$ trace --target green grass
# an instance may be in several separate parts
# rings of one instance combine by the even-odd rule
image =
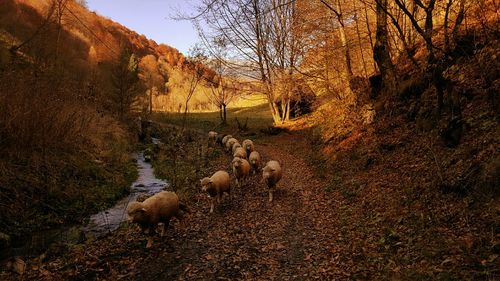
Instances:
[[[253,107],[237,108],[231,108],[227,109],[227,125],[222,125],[218,110],[215,112],[193,112],[187,114],[186,123],[186,127],[201,130],[207,132],[211,130],[224,133],[235,133],[238,129],[236,118],[243,125],[248,117],[248,122],[247,124],[249,131],[258,131],[272,125],[274,123],[267,104],[262,104]],[[184,114],[171,112],[169,113],[155,113],[153,116],[153,120],[163,123],[167,123],[180,126],[182,125]]]

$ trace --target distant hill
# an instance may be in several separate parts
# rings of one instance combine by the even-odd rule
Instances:
[[[121,50],[126,47],[140,60],[145,59],[141,64],[142,77],[146,84],[156,83],[153,90],[153,105],[155,110],[179,110],[179,104],[183,104],[184,96],[192,67],[185,56],[173,47],[163,44],[158,44],[154,41],[114,21],[90,11],[77,1],[23,0],[3,0],[0,12],[0,43],[9,48],[22,45],[18,51],[24,53],[38,61],[47,60],[56,54],[63,63],[73,68],[79,68],[78,73],[85,72],[95,64],[104,69],[113,61],[118,59]],[[212,107],[204,93],[207,89],[204,84],[200,85],[190,103],[190,107],[198,109],[208,109]],[[155,72],[159,67],[164,73],[162,81],[151,81],[151,77],[156,78],[156,73],[151,73],[151,68]],[[40,47],[42,42],[50,42],[58,46],[56,52],[48,46]],[[210,69],[205,68],[205,78],[210,78],[213,74]],[[59,31],[57,24],[59,20],[62,27]],[[59,1],[63,6],[58,8]],[[47,20],[51,12],[51,19]],[[168,34],[168,25],[165,30]],[[56,7],[51,7],[55,3]]]

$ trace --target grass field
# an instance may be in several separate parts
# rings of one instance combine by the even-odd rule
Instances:
[[[222,125],[218,110],[215,112],[193,112],[187,114],[186,123],[186,127],[196,129],[202,130],[207,132],[211,130],[224,133],[235,133],[238,129],[236,118],[243,125],[248,118],[247,126],[249,131],[258,131],[272,125],[274,123],[267,104],[261,104],[256,106],[239,108],[231,108],[227,109],[227,125]],[[177,113],[172,112],[168,113],[154,113],[153,120],[160,122],[181,126],[183,121],[184,113]]]

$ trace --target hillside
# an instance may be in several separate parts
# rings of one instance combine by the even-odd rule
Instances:
[[[182,53],[170,46],[160,44],[105,17],[90,11],[74,1],[61,1],[64,5],[61,12],[51,10],[51,1],[7,0],[2,3],[0,26],[0,40],[7,49],[25,43],[19,51],[35,54],[42,60],[48,59],[49,54],[52,50],[48,46],[40,48],[42,41],[52,41],[53,46],[60,42],[64,42],[64,46],[56,47],[60,61],[72,66],[80,68],[81,73],[87,71],[96,64],[98,71],[106,71],[110,63],[118,58],[122,50],[126,49],[137,57],[140,63],[141,79],[148,88],[153,86],[153,109],[163,111],[169,110],[177,111],[179,103],[184,103],[186,93],[193,66]],[[207,85],[202,83],[195,93],[190,103],[192,108],[203,109],[213,108],[206,98]],[[212,74],[209,69],[204,68],[205,78],[209,80]],[[50,36],[50,28],[56,29]],[[53,19],[47,20],[49,13]],[[57,27],[59,20],[61,28]],[[3,59],[8,59],[6,53]]]

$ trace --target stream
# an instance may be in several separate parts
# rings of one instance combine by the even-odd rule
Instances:
[[[145,161],[143,152],[137,154],[138,179],[132,185],[130,189],[130,194],[116,203],[113,207],[103,210],[85,219],[83,224],[31,233],[30,237],[28,237],[11,246],[12,247],[0,255],[0,260],[10,257],[19,256],[35,256],[64,244],[75,244],[82,243],[88,239],[96,239],[105,235],[117,229],[121,223],[127,220],[127,216],[126,209],[129,202],[133,202],[140,196],[150,196],[163,190],[168,184],[164,181],[155,177],[151,163]],[[154,138],[152,143],[157,143],[160,141]]]

